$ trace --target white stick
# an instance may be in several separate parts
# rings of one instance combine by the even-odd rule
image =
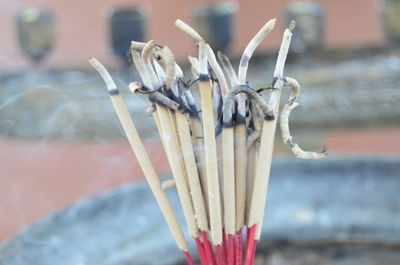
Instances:
[[[217,55],[222,64],[223,67],[228,76],[230,83],[231,87],[235,87],[238,83],[239,84],[238,78],[232,65],[229,59],[226,55],[219,51],[218,51]]]
[[[273,29],[275,25],[276,19],[271,19],[263,26],[251,40],[247,46],[246,47],[241,58],[238,73],[239,84],[245,84],[246,80],[247,71],[249,63],[250,60],[255,50],[259,45],[267,36],[272,30]]]
[[[89,61],[92,66],[99,72],[107,86],[110,97],[117,114],[123,127],[132,149],[142,169],[146,179],[160,207],[166,221],[179,248],[184,251],[188,250],[186,241],[179,223],[175,215],[167,197],[163,190],[162,190],[159,178],[156,173],[139,135],[136,129],[121,95],[110,75],[103,65],[93,58],[89,59]]]
[[[247,129],[245,124],[238,124],[235,129],[235,158],[236,190],[236,217],[237,215],[236,226],[237,230],[241,228],[245,221],[245,214],[246,182],[246,174],[247,158],[246,137]],[[247,46],[241,58],[238,73],[238,84],[243,86],[246,82],[246,78],[249,61],[256,48],[266,37],[273,28],[276,20],[272,19],[266,23],[263,27],[252,39]],[[246,111],[245,101],[246,99],[245,95],[241,94],[236,96],[238,103],[238,114],[244,118]]]
[[[204,42],[200,42],[199,45],[200,79],[199,85],[200,85],[201,106],[202,112],[204,138],[205,150],[206,166],[209,202],[210,220],[212,239],[213,245],[222,245],[222,230],[221,209],[220,192],[218,172],[218,166],[216,144],[214,129],[214,118],[212,102],[212,90],[208,75],[207,64],[207,49]]]
[[[200,116],[196,113],[191,119],[190,123],[193,134],[193,142],[195,147],[194,149],[199,173],[205,201],[206,203],[207,215],[209,219],[209,212],[208,205],[209,207],[208,198],[208,193],[207,176],[205,162],[204,137],[202,125],[200,118]],[[198,58],[190,56],[188,56],[189,61],[191,64],[192,79],[195,80],[199,78],[200,68]],[[197,112],[197,108],[193,96],[189,90],[184,92],[188,102],[196,112]]]
[[[300,104],[297,101],[299,94],[300,90],[300,86],[298,82],[294,79],[289,77],[285,77],[286,85],[291,87],[292,89],[288,102],[283,108],[280,117],[280,124],[283,142],[289,145],[290,149],[297,158],[306,159],[321,159],[326,157],[327,153],[325,147],[322,152],[313,152],[305,151],[301,148],[297,144],[293,142],[293,138],[290,133],[289,124],[289,116],[292,110]]]
[[[208,231],[208,222],[205,203],[198,173],[190,130],[188,115],[183,113],[180,111],[175,111],[175,115],[177,124],[178,134],[180,142],[181,152],[184,162],[188,179],[190,190],[196,216],[198,227],[201,231]],[[180,67],[175,62],[174,56],[166,56],[165,58],[167,68],[165,72],[173,72],[168,68],[174,67],[175,75],[174,82],[171,83],[175,86],[175,90],[178,91],[177,85],[179,84],[177,80],[183,78],[183,73]],[[171,51],[165,50],[165,46],[163,49],[163,54],[167,53],[166,55]]]
[[[228,85],[222,70],[217,61],[214,53],[212,49],[209,45],[207,45],[208,59],[208,61],[217,78],[221,89],[223,99],[228,92]]]
[[[198,233],[197,224],[195,218],[194,210],[187,183],[184,166],[180,155],[178,138],[176,134],[176,127],[173,115],[169,109],[156,103],[156,107],[159,118],[159,120],[161,131],[160,137],[164,138],[165,149],[170,166],[175,180],[178,193],[185,218],[188,225],[190,236],[197,237]],[[155,46],[154,41],[149,41],[143,49],[142,56],[146,70],[151,79],[153,89],[157,88],[161,85],[152,67],[150,54]]]
[[[257,164],[256,175],[254,181],[254,187],[251,206],[249,214],[249,226],[257,225],[262,226],[263,210],[265,206],[265,202],[267,195],[270,170],[272,159],[272,154],[277,121],[276,117],[279,107],[280,92],[283,86],[282,75],[283,77],[283,70],[287,55],[291,39],[292,34],[291,30],[295,27],[293,22],[288,29],[285,30],[278,56],[274,76],[274,84],[273,84],[275,96],[270,98],[269,106],[272,108],[272,112],[267,115],[263,123],[262,135],[261,135],[259,156]]]
[[[175,26],[189,36],[195,43],[199,43],[199,42],[203,41],[203,38],[192,28],[181,20],[179,19],[177,19],[175,23]]]

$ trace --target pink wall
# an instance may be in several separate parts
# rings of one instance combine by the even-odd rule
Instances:
[[[45,7],[54,12],[57,18],[58,38],[56,47],[54,52],[46,62],[48,66],[68,68],[73,67],[87,67],[87,57],[94,56],[114,65],[118,62],[110,52],[106,15],[108,9],[112,6],[127,6],[140,5],[146,7],[150,15],[149,28],[149,37],[169,46],[180,59],[185,58],[187,54],[195,54],[195,50],[191,41],[173,26],[175,19],[179,18],[191,23],[190,14],[194,5],[203,2],[216,2],[218,1],[182,0],[167,1],[147,0],[91,0],[79,1],[63,0],[52,1],[46,0],[15,0],[0,2],[0,31],[3,36],[0,40],[0,70],[14,70],[26,66],[26,61],[16,45],[16,39],[14,29],[14,16],[20,10],[29,6]],[[381,30],[377,4],[379,0],[350,0],[345,2],[328,0],[318,0],[326,7],[327,13],[326,44],[328,48],[345,48],[355,46],[374,46],[383,44],[383,38]],[[236,34],[237,38],[233,46],[233,52],[238,54],[257,30],[269,19],[274,17],[278,18],[277,27],[266,42],[262,44],[259,51],[275,49],[279,43],[284,25],[282,25],[283,9],[289,1],[254,1],[238,0],[240,8],[236,18],[237,30]]]

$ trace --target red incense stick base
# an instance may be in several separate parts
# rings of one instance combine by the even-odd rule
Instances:
[[[216,248],[217,262],[218,265],[226,265],[225,256],[223,252],[222,246],[220,245],[216,245],[215,248]]]
[[[201,236],[202,236],[205,253],[205,254],[207,260],[207,264],[210,265],[216,265],[216,262],[212,247],[210,242],[208,238],[208,235],[206,231],[201,231]]]
[[[202,265],[207,265],[207,260],[204,248],[204,246],[199,237],[195,238],[195,240],[197,248],[198,251],[201,264]]]
[[[235,265],[242,265],[242,232],[242,228],[241,228],[236,232],[235,243]]]
[[[227,264],[230,265],[234,265],[235,263],[235,247],[234,236],[232,235],[228,235],[227,241]]]
[[[256,246],[257,241],[253,238],[255,238],[255,236],[257,225],[253,225],[249,230],[248,228],[246,252],[245,265],[251,265],[254,263],[254,259]]]
[[[194,263],[190,255],[187,251],[183,251],[183,253],[185,257],[188,264],[189,265],[194,265]]]

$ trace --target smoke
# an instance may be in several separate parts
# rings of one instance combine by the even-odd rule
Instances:
[[[142,179],[142,173],[130,148],[110,101],[104,84],[96,73],[83,71],[48,71],[36,72],[30,71],[24,73],[4,74],[0,76],[0,156],[2,163],[0,170],[0,208],[4,210],[1,214],[0,242],[11,236],[25,226],[70,204],[79,199],[91,196],[125,183]],[[151,118],[144,113],[147,106],[147,100],[130,94],[127,87],[133,76],[125,72],[112,74],[116,77],[116,82],[123,92],[127,103],[143,138],[155,137],[155,127]],[[123,203],[115,221],[118,225],[125,218],[127,204]],[[150,152],[155,161],[163,159],[155,144],[151,144]]]

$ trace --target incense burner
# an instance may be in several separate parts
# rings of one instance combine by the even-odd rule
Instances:
[[[398,192],[400,188],[400,161],[395,158],[352,158],[345,159],[329,158],[318,163],[310,161],[279,158],[273,161],[265,220],[262,231],[261,250],[274,251],[281,251],[295,247],[309,253],[307,246],[314,246],[313,254],[325,246],[338,249],[345,245],[362,246],[369,246],[373,249],[386,249],[399,252],[400,246],[400,227],[398,221],[400,217]],[[12,265],[29,264],[51,265],[92,264],[106,265],[153,264],[178,264],[183,258],[165,224],[147,185],[142,183],[122,187],[89,199],[81,201],[61,211],[38,222],[0,246],[0,264]],[[360,247],[357,255],[362,256],[368,254],[368,248]],[[173,206],[177,207],[179,203],[177,196],[171,193]],[[178,218],[182,222],[184,217],[178,211]],[[340,252],[336,251],[336,258],[340,259]]]

